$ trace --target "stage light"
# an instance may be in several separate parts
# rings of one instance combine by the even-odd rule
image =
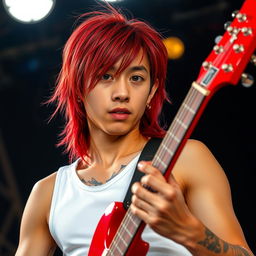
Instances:
[[[184,44],[181,39],[180,39],[176,37],[169,37],[165,39],[164,38],[163,42],[167,50],[169,60],[170,59],[177,59],[181,57],[183,55],[185,48]]]
[[[25,23],[34,23],[38,22],[42,20],[48,16],[52,10],[55,4],[55,0],[3,0],[3,4],[7,12],[11,17],[20,22]]]
[[[124,0],[103,0],[101,1],[112,2],[112,3],[115,2],[120,2]]]

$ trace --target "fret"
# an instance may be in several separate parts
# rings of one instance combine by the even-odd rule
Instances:
[[[177,117],[176,119],[175,117],[175,121],[181,125],[184,129],[187,129],[188,127],[184,122]]]
[[[121,256],[123,254],[123,250],[120,249],[118,245],[116,245],[116,249],[121,253]]]
[[[180,143],[181,142],[196,114],[205,96],[199,92],[192,86],[187,96],[177,114],[172,124],[169,128],[166,135],[157,152],[152,162],[152,164],[160,170],[164,174],[172,159],[176,152],[179,147]]]
[[[114,252],[113,255],[117,256],[115,253],[115,249],[116,249],[121,253],[120,256],[125,254],[126,250],[131,242],[134,235],[135,234],[131,232],[135,232],[139,226],[141,222],[141,220],[137,217],[131,213],[130,209],[129,208],[124,219],[123,220],[124,223],[123,224],[120,228],[116,234],[115,238],[113,240],[110,248],[108,253],[113,252]],[[118,245],[119,242],[122,242],[125,247],[123,251],[121,251],[121,249]],[[129,229],[130,227],[130,231]]]
[[[117,235],[120,239],[120,242],[121,240],[126,247],[128,245],[119,232]]]
[[[112,248],[113,249],[109,248],[108,251],[105,252],[107,253],[102,255],[110,256],[111,255],[116,256],[120,255],[121,256],[124,254],[124,251],[120,249],[119,245],[118,247],[118,242],[114,240],[113,239]]]
[[[193,114],[195,114],[196,113],[194,109],[192,108],[190,108],[192,107],[188,105],[184,102],[182,105],[182,106]]]
[[[173,151],[164,144],[163,145],[163,149],[164,147],[166,151],[171,155],[175,154],[174,153]]]
[[[130,219],[134,226],[138,225],[137,224],[135,221],[134,215],[130,214],[129,214],[126,216]]]
[[[118,245],[118,240],[117,242],[115,238],[113,241],[112,247],[113,245],[114,251],[113,249],[112,251],[111,249],[108,250],[106,255],[112,254],[111,255],[117,256],[115,252],[114,249],[115,251],[116,249],[118,251],[120,255],[123,255],[123,250],[122,252]]]
[[[179,138],[174,134],[170,131],[171,132],[168,132],[167,136],[172,138],[173,139],[178,143],[180,143],[181,139]]]
[[[133,235],[129,230],[128,228],[125,228],[125,232],[127,233],[130,238],[134,237],[133,236]],[[124,225],[124,227],[125,227],[125,226]]]
[[[157,155],[155,155],[156,161],[157,159],[159,163],[160,162],[161,165],[165,168],[167,168],[167,164]]]

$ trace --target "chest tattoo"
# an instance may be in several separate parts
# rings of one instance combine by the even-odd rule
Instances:
[[[120,169],[116,172],[113,172],[113,173],[109,179],[108,179],[104,182],[99,181],[96,179],[92,177],[91,179],[87,180],[86,181],[83,177],[81,180],[83,183],[89,186],[96,186],[101,185],[111,180],[112,179],[126,167],[126,165],[121,165]]]

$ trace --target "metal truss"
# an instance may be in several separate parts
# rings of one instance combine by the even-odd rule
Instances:
[[[0,133],[0,256],[9,256],[14,255],[17,247],[17,243],[19,231],[20,221],[23,209],[23,205],[17,186],[16,181],[13,170],[6,151],[2,137],[1,130]]]

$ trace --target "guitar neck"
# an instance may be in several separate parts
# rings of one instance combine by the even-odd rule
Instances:
[[[207,98],[210,98],[207,95],[207,91],[199,85],[198,86],[195,82],[190,89],[184,101],[176,115],[164,138],[159,147],[152,161],[152,165],[161,171],[164,176],[168,178],[172,168],[176,161],[180,152],[184,145],[188,136],[190,135],[200,114],[201,113]],[[113,240],[109,249],[109,255],[124,255],[132,241],[142,222],[137,216],[133,215],[129,207],[126,213],[118,230]]]
[[[164,176],[168,178],[169,174],[179,155],[187,139],[195,126],[196,121],[198,120],[201,113],[205,106],[206,101],[208,93],[206,89],[195,83],[194,82],[175,117],[155,155],[152,161],[152,165],[161,171]]]

